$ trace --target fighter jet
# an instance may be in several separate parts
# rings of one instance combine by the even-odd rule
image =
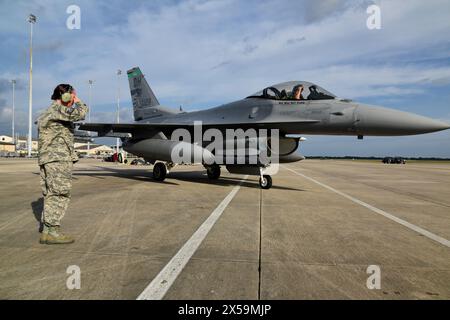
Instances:
[[[348,99],[340,98],[316,84],[304,81],[290,81],[269,86],[240,100],[201,111],[187,112],[161,105],[146,80],[139,67],[135,67],[127,71],[134,113],[134,123],[81,123],[78,129],[98,133],[98,137],[121,137],[123,149],[153,164],[153,179],[163,181],[171,169],[178,164],[173,159],[174,151],[187,146],[190,152],[189,161],[182,161],[203,164],[210,179],[219,179],[222,165],[230,172],[234,173],[260,176],[259,184],[262,189],[269,189],[272,185],[273,160],[260,161],[259,157],[261,150],[254,150],[251,138],[244,137],[245,158],[251,154],[256,155],[257,161],[252,163],[244,161],[227,162],[223,159],[227,157],[226,140],[223,148],[206,149],[208,141],[183,141],[171,138],[178,128],[193,133],[200,122],[202,135],[209,128],[225,134],[227,129],[258,130],[278,130],[278,139],[277,148],[272,147],[269,135],[256,136],[256,140],[263,143],[271,159],[276,158],[277,163],[297,162],[306,159],[299,152],[299,143],[305,139],[301,135],[341,135],[354,136],[361,140],[365,136],[396,136],[421,134],[444,130],[450,128],[449,124],[411,113],[358,103]],[[239,141],[233,140],[233,146],[238,145]],[[298,95],[299,88],[302,92]]]

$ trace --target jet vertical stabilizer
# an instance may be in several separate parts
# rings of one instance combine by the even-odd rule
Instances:
[[[143,75],[139,67],[135,67],[127,71],[134,113],[134,119],[137,121],[152,118],[171,115],[179,113],[180,112],[166,107],[160,106],[159,102]]]

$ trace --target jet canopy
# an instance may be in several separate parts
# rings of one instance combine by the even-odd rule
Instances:
[[[247,97],[248,98],[258,98],[276,100],[299,100],[294,98],[294,93],[295,89],[299,86],[303,86],[302,96],[301,100],[329,100],[334,99],[337,97],[328,91],[317,85],[313,83],[304,81],[290,81],[270,86]]]

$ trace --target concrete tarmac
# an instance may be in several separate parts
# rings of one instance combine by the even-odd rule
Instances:
[[[308,160],[282,166],[271,190],[260,190],[256,177],[251,176],[242,182],[243,176],[229,174],[223,167],[221,180],[209,181],[202,166],[177,166],[163,183],[151,179],[151,166],[130,166],[83,159],[75,165],[72,200],[62,225],[64,231],[77,239],[73,245],[39,245],[38,223],[42,208],[42,198],[39,183],[39,170],[36,160],[18,159],[0,159],[0,299],[136,299],[160,273],[212,213],[220,209],[220,216],[171,283],[163,297],[167,299],[450,299],[450,250],[445,241],[450,240],[450,163],[416,162],[403,165],[384,165],[378,162],[362,161]],[[69,290],[66,285],[68,278],[67,268],[74,265],[81,269],[81,288]],[[378,266],[381,274],[380,289],[367,288],[368,267],[372,265]],[[226,206],[218,206],[237,185],[238,191]]]

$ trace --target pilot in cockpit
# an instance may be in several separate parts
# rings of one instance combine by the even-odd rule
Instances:
[[[302,93],[304,88],[303,85],[300,84],[295,86],[292,91],[292,100],[304,100],[304,96],[303,98]]]

